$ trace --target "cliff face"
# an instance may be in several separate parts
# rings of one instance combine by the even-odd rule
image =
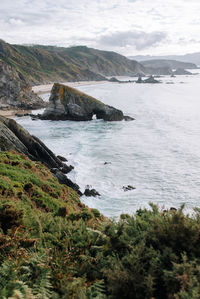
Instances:
[[[81,92],[76,89],[61,84],[55,83],[52,89],[48,107],[46,109],[41,117],[42,119],[61,120],[69,120],[84,121],[91,120],[94,114],[98,119],[103,119],[107,121],[119,121],[128,118],[123,115],[123,112],[113,107],[109,106],[86,94]]]
[[[0,151],[15,151],[19,153],[25,154],[30,159],[34,161],[39,161],[48,167],[57,178],[61,184],[65,184],[73,189],[80,195],[82,194],[79,190],[79,186],[72,182],[65,174],[69,172],[73,167],[65,164],[38,138],[29,134],[27,130],[26,130],[21,126],[13,119],[8,119],[0,115]]]
[[[0,40],[0,59],[16,68],[23,76],[27,78],[32,85],[43,84],[50,82],[57,82],[92,80],[105,80],[104,76],[121,75],[134,75],[140,72],[145,72],[145,67],[135,61],[130,60],[125,57],[114,52],[102,51],[81,46],[77,47],[65,48],[49,46],[31,46],[11,45]]]
[[[8,65],[0,60],[0,109],[18,108],[27,109],[36,109],[41,108],[46,106],[42,99],[38,97],[35,93],[33,93],[30,86],[25,79],[22,74],[18,72]]]

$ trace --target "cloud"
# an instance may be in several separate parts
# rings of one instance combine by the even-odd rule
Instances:
[[[179,53],[183,51],[200,51],[200,42],[198,46],[199,34],[199,24],[200,0],[169,0],[165,1],[161,0],[113,0],[109,1],[105,0],[42,0],[1,0],[0,19],[0,26],[1,38],[10,43],[48,44],[62,46],[79,45],[81,44],[102,49],[119,51],[123,55],[144,54]],[[179,41],[179,38],[184,38],[188,43],[183,46],[183,42]]]
[[[144,32],[140,31],[126,31],[124,32],[117,32],[105,35],[104,35],[98,40],[99,44],[112,47],[121,47],[134,46],[136,50],[141,50],[149,48],[156,45],[166,38],[167,34],[164,32],[156,32],[156,31],[149,33]]]

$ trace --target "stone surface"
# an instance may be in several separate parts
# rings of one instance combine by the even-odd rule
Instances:
[[[0,60],[0,109],[15,109],[17,108],[26,110],[31,109],[37,109],[45,107],[46,103],[32,91],[30,86],[25,79],[22,74],[18,72],[8,65]]]
[[[123,189],[126,193],[126,191],[130,191],[136,189],[136,188],[130,185],[126,185],[128,186],[123,186]]]
[[[94,189],[92,189],[86,188],[84,194],[85,196],[89,197],[93,197],[100,196],[99,192]]]
[[[9,151],[13,150],[17,152],[22,153],[28,156],[31,160],[35,161],[39,161],[46,165],[51,171],[58,179],[60,183],[65,184],[72,188],[76,191],[81,195],[82,194],[79,190],[79,186],[71,181],[67,177],[64,173],[67,173],[73,169],[73,166],[69,166],[65,164],[58,158],[54,154],[41,140],[36,137],[31,135],[21,126],[13,119],[8,119],[0,115],[0,151]]]
[[[151,75],[150,77],[144,80],[143,80],[141,76],[139,76],[137,81],[135,82],[138,83],[154,83],[152,84],[157,83],[161,83],[161,82],[157,80]]]
[[[96,119],[103,119],[106,121],[120,121],[125,119],[122,111],[115,108],[107,105],[88,95],[77,90],[77,89],[66,86],[61,84],[55,83],[52,89],[48,107],[45,110],[42,116],[38,116],[42,119],[59,120],[64,120],[85,121],[92,120],[93,115],[96,115]],[[129,120],[131,119],[129,116]]]

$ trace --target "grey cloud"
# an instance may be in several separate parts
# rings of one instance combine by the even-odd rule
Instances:
[[[114,32],[116,33],[100,36],[102,37],[98,40],[98,44],[113,47],[120,47],[133,46],[138,50],[142,50],[153,46],[157,44],[163,40],[167,37],[166,33],[154,31],[155,32],[148,33],[140,31],[128,31],[124,32]]]

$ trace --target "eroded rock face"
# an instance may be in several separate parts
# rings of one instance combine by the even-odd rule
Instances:
[[[9,151],[13,150],[24,154],[34,161],[39,161],[45,164],[52,172],[56,176],[60,183],[65,184],[70,187],[76,191],[81,195],[82,194],[79,190],[79,185],[75,184],[69,179],[68,179],[64,173],[68,173],[73,167],[65,164],[38,138],[29,134],[28,131],[18,124],[15,120],[6,118],[0,115],[0,151]]]
[[[50,168],[57,168],[63,166],[63,163],[54,155],[52,151],[46,147],[44,143],[38,138],[29,134],[27,130],[26,130],[14,120],[10,119],[0,116],[0,151],[7,151],[14,150],[20,153],[23,153],[28,156],[31,160],[35,160],[40,161]]]
[[[0,109],[14,109],[18,108],[27,110],[28,109],[37,109],[42,108],[46,106],[45,102],[32,91],[30,86],[25,79],[22,74],[18,72],[8,65],[0,60]]]
[[[96,115],[96,119],[103,119],[106,121],[120,121],[125,119],[122,111],[114,108],[114,107],[109,106],[86,94],[81,92],[76,89],[61,84],[55,83],[52,89],[48,107],[46,109],[41,117],[42,119],[59,120],[64,120],[85,121],[92,120],[93,115]]]

